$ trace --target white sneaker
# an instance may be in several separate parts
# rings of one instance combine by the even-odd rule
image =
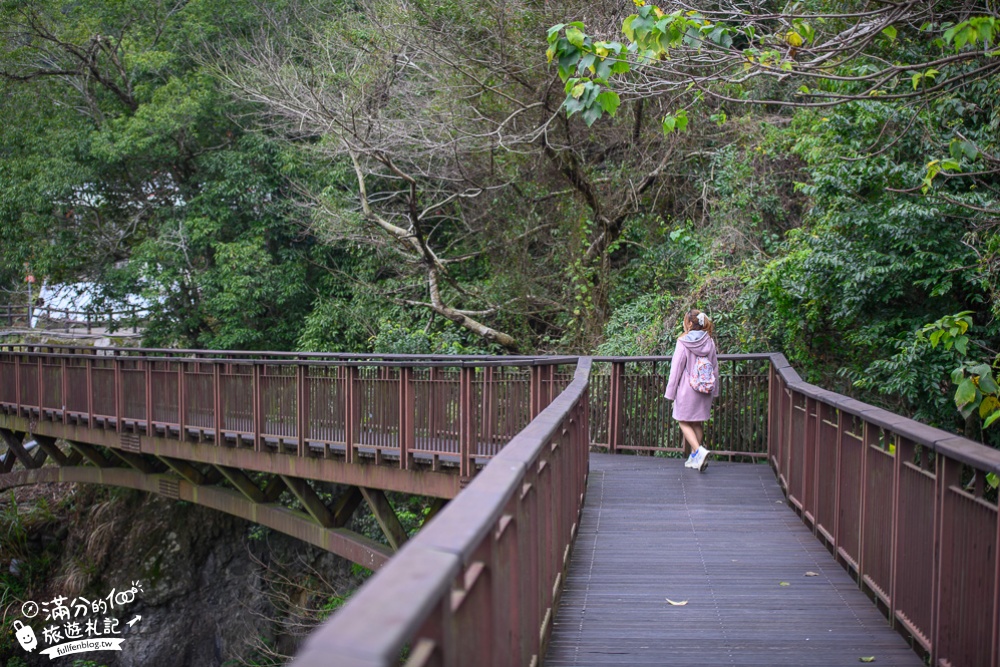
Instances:
[[[698,466],[695,463],[695,452],[692,452],[689,456],[684,465],[684,467],[689,468],[694,468]]]
[[[692,457],[692,467],[697,469],[703,473],[708,464],[708,449],[703,444]]]

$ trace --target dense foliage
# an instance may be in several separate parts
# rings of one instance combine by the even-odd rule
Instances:
[[[25,268],[51,282],[94,281],[109,302],[139,290],[156,305],[147,343],[203,347],[420,352],[585,351],[620,354],[666,353],[683,311],[695,305],[714,315],[723,351],[782,350],[808,378],[978,438],[997,439],[981,426],[1000,405],[990,386],[1000,345],[998,198],[1000,68],[994,19],[986,7],[948,2],[885,6],[868,16],[852,3],[821,1],[762,6],[755,17],[705,2],[696,14],[679,6],[564,3],[557,7],[486,0],[473,5],[385,0],[259,3],[45,1],[0,3],[0,285],[8,302],[23,300]]]

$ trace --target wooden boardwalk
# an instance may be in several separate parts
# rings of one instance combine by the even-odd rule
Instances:
[[[757,665],[762,666],[861,665],[861,658],[874,657],[874,666],[899,665],[919,667],[923,662],[786,503],[770,467],[763,465],[711,462],[705,473],[684,469],[681,460],[592,454],[587,500],[545,663],[551,667],[594,665]],[[672,606],[668,599],[688,604]]]

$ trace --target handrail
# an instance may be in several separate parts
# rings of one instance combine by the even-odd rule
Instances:
[[[374,667],[398,664],[404,647],[409,649],[408,665],[443,664],[468,665],[536,665],[543,655],[583,500],[587,473],[587,392],[591,359],[582,357],[571,384],[488,464],[459,496],[411,540],[326,623],[314,631],[291,664],[295,667],[317,667],[331,664]]]
[[[40,318],[44,317],[53,322],[58,321],[52,315],[64,315],[63,322],[60,328],[68,332],[72,328],[81,328],[85,326],[90,334],[94,326],[100,326],[106,322],[110,328],[118,329],[118,324],[124,324],[124,328],[132,328],[133,333],[137,333],[139,320],[149,315],[149,308],[137,307],[125,310],[102,310],[94,308],[83,310],[77,310],[66,308],[56,308],[48,305],[34,306],[8,305],[0,305],[0,323],[5,321],[8,326],[13,326],[17,318]],[[71,319],[71,316],[77,316],[83,320]]]
[[[1000,451],[802,381],[782,354],[771,354],[769,457],[788,498],[817,536],[885,610],[891,623],[908,633],[934,664],[997,666],[1000,661],[1000,516],[996,493],[986,482],[987,473],[1000,473]]]

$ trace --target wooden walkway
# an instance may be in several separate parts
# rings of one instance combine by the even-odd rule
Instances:
[[[552,667],[594,665],[757,665],[762,666],[861,665],[861,658],[874,657],[874,665],[922,666],[922,661],[786,503],[770,467],[763,465],[711,462],[705,473],[684,469],[681,460],[592,454],[587,500],[545,663]],[[667,599],[688,604],[672,606]]]

